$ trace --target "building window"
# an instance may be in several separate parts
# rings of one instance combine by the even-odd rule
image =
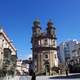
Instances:
[[[53,46],[55,46],[55,40],[53,40]]]
[[[48,58],[48,55],[45,55],[45,58]]]
[[[38,44],[40,47],[40,41],[39,39]]]
[[[56,55],[55,53],[55,58],[57,58]]]
[[[44,41],[44,45],[48,45],[47,40],[46,38]]]

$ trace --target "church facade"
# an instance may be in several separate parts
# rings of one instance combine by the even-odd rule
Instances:
[[[57,51],[56,36],[55,32],[56,28],[55,29],[54,24],[50,19],[47,23],[47,26],[45,32],[42,32],[41,30],[40,21],[39,20],[35,20],[33,23],[32,32],[32,36],[31,41],[32,45],[32,49],[33,63],[34,67],[33,70],[34,70],[36,74],[40,75],[43,74],[48,75],[52,75],[53,73],[53,69],[52,71],[53,67],[58,67],[58,62]]]

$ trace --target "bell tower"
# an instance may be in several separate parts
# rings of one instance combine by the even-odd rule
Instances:
[[[50,19],[47,24],[47,34],[49,37],[52,36],[56,37],[55,34],[56,27],[55,29],[54,24]]]
[[[33,54],[32,52],[33,58],[33,69],[36,73],[37,67],[36,68],[37,65],[37,58],[38,60],[37,55],[38,55],[37,48],[39,46],[38,42],[38,38],[41,36],[41,32],[40,21],[41,20],[37,19],[33,22],[32,33],[32,41],[31,39],[32,46],[32,50]]]
[[[33,32],[33,36],[36,37],[40,35],[41,33],[40,21],[41,20],[37,19],[33,22],[33,27],[32,28]]]

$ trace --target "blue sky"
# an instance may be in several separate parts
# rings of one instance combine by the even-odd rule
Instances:
[[[32,26],[34,24],[32,24],[36,17],[39,17],[41,22],[42,29],[44,30],[46,28],[46,24],[48,20],[48,19],[52,19],[52,20],[54,23],[57,30],[56,32],[58,40],[57,39],[58,44],[63,41],[70,39],[76,39],[80,40],[80,0],[0,0],[0,24],[2,24],[5,31],[10,38],[11,40],[12,38],[13,42],[17,49],[17,53],[20,60],[21,57],[21,59],[25,59],[27,58],[30,53],[31,55],[31,45],[30,41],[31,43]]]

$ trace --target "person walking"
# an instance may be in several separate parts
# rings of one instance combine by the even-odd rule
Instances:
[[[66,69],[66,75],[68,78],[68,69]]]
[[[33,72],[32,77],[32,79],[30,80],[36,80],[36,77],[35,72]]]

